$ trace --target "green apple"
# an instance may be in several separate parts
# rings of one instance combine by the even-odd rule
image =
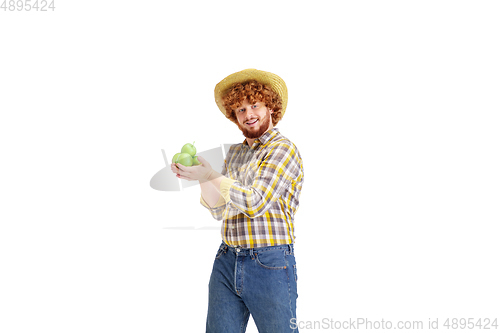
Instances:
[[[193,160],[191,155],[187,153],[180,153],[180,154],[178,157],[176,162],[174,163],[179,163],[185,166],[192,166],[193,164]]]
[[[192,159],[193,161],[193,165],[201,165],[201,164],[198,160],[198,156],[194,156]]]
[[[172,164],[178,163],[177,160],[178,158],[181,153],[178,153],[174,155],[172,159]]]
[[[189,143],[186,144],[182,147],[181,152],[182,153],[186,153],[192,156],[193,158],[196,154],[196,152],[197,152],[193,141],[193,144]]]

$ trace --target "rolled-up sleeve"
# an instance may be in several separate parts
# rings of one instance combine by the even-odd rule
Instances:
[[[230,201],[230,194],[229,190],[231,186],[237,180],[234,180],[229,178],[225,178],[221,181],[220,190],[221,196],[223,197],[226,203]]]
[[[200,195],[200,202],[203,206],[209,210],[215,220],[222,220],[223,214],[224,211],[226,207],[226,203],[225,199],[221,196],[219,198],[218,202],[216,203],[214,207],[211,207],[207,204],[202,195]]]

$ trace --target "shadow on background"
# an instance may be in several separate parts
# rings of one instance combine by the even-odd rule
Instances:
[[[200,184],[196,181],[179,180],[176,176],[170,169],[170,164],[164,150],[161,149],[165,161],[166,167],[158,171],[150,180],[150,185],[153,189],[161,191],[180,191],[185,188],[191,187]],[[215,171],[221,173],[225,157],[233,144],[220,144],[222,146],[198,153],[196,155],[205,158]]]

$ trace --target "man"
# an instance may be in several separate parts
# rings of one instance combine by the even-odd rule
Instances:
[[[284,115],[287,103],[287,89],[284,81],[275,74],[253,69],[248,69],[228,76],[215,87],[215,100],[222,113],[239,127],[246,139],[240,144],[231,146],[224,163],[222,173],[215,172],[206,160],[199,156],[200,166],[186,167],[179,164],[172,165],[172,171],[181,179],[198,180],[201,188],[201,204],[209,210],[214,218],[223,221],[221,231],[223,241],[216,255],[209,284],[209,302],[206,329],[206,333],[245,332],[250,313],[260,333],[295,332],[292,318],[296,318],[297,278],[293,247],[294,239],[294,216],[298,207],[304,177],[302,160],[297,147],[274,127]]]

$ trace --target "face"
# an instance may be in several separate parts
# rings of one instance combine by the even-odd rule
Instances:
[[[258,102],[251,104],[245,99],[240,107],[235,110],[235,114],[237,119],[238,125],[243,134],[246,138],[253,139],[259,138],[263,134],[272,128],[271,114],[273,111],[268,109],[262,102]]]

